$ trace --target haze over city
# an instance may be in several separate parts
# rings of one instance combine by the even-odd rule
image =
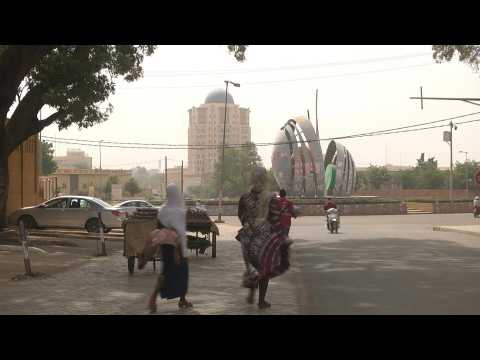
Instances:
[[[161,45],[153,55],[144,59],[144,78],[132,83],[117,81],[117,92],[109,100],[115,108],[108,121],[88,129],[79,129],[74,126],[59,132],[54,124],[43,131],[41,135],[62,138],[167,144],[188,144],[188,109],[203,103],[208,93],[217,88],[224,89],[224,80],[231,80],[242,84],[239,88],[228,88],[236,104],[250,109],[250,123],[253,142],[273,142],[278,129],[290,118],[310,112],[311,120],[315,121],[315,90],[318,89],[318,113],[320,138],[334,137],[398,127],[476,112],[478,107],[467,103],[448,101],[425,101],[422,111],[419,102],[408,98],[420,95],[420,85],[424,96],[453,97],[476,97],[480,89],[480,77],[466,64],[455,61],[439,64],[433,60],[431,46],[263,46],[255,45],[248,48],[245,61],[240,63],[222,46],[181,46]],[[398,165],[414,165],[421,152],[438,160],[441,167],[449,166],[449,147],[441,138],[447,127],[422,131],[362,138],[340,140],[348,147],[358,166],[393,164]],[[168,155],[170,166],[179,165],[182,159],[187,165],[187,150],[137,150],[102,147],[102,168],[131,168],[137,166],[158,169],[158,161]],[[470,159],[480,159],[478,147],[478,122],[461,125],[454,133],[454,161],[464,161],[465,157],[459,150],[468,151]],[[55,147],[56,155],[64,155],[69,148],[80,148],[92,156],[94,168],[99,166],[99,147],[57,143]],[[266,167],[271,167],[272,145],[257,149]],[[329,141],[321,141],[323,152]],[[458,121],[475,119],[475,114]]]

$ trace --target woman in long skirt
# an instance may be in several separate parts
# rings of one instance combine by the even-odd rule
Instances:
[[[243,278],[243,286],[249,288],[249,294],[247,298],[247,303],[253,303],[257,286],[259,290],[258,308],[263,309],[272,306],[265,299],[269,281],[273,277],[283,274],[289,267],[289,248],[292,242],[285,236],[280,223],[280,204],[275,194],[268,192],[265,188],[267,180],[266,168],[260,167],[255,169],[251,181],[251,191],[240,198],[238,211],[238,215],[242,225],[236,238],[241,244],[243,257],[246,268]]]
[[[161,254],[163,262],[163,268],[161,273],[158,278],[157,283],[149,301],[149,308],[152,313],[157,311],[156,300],[159,293],[162,298],[171,299],[179,297],[179,308],[186,308],[194,306],[185,298],[188,288],[189,271],[187,255],[186,214],[184,202],[176,185],[171,184],[167,186],[167,203],[161,207],[158,213],[158,229],[153,231],[150,243],[150,252],[155,251],[160,247]]]

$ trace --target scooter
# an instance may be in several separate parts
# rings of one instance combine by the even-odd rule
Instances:
[[[334,232],[338,234],[339,223],[339,219],[338,210],[334,208],[331,208],[327,210],[327,229],[333,234]]]

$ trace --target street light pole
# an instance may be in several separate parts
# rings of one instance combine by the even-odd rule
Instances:
[[[226,131],[227,111],[228,89],[228,85],[231,84],[236,87],[240,87],[240,84],[225,79],[226,88],[225,89],[225,108],[224,119],[223,134],[222,151],[221,174],[219,188],[218,216],[216,223],[223,223],[221,218],[223,210],[223,188],[224,166],[225,145]]]
[[[468,152],[464,151],[459,151],[459,153],[464,153],[465,155],[465,164],[466,182],[466,195],[468,198],[468,190],[469,192],[468,185],[468,179],[469,181],[468,174],[468,167],[467,162],[468,156]]]
[[[450,120],[450,165],[449,184],[449,197],[450,203],[453,199],[453,124]]]
[[[99,184],[100,182],[100,198],[101,198],[103,193],[102,184],[102,171],[101,154],[101,144],[103,141],[104,140],[100,140],[99,143],[99,163],[100,179]]]

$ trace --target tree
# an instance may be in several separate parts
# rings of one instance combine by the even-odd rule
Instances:
[[[454,55],[457,54],[459,58],[459,61],[469,64],[475,71],[479,71],[480,59],[480,45],[433,45],[433,58],[438,62],[451,61]]]
[[[387,184],[390,179],[390,175],[386,167],[384,166],[378,166],[370,165],[365,172],[365,177],[369,186],[370,187],[374,189],[380,189],[381,185],[385,184],[386,182]]]
[[[134,196],[142,191],[139,186],[137,182],[134,178],[130,178],[125,184],[124,187],[124,191],[128,193],[132,196]]]
[[[119,184],[119,178],[116,176],[112,176],[107,179],[107,181],[104,190],[105,193],[107,198],[111,200],[112,184]]]
[[[29,137],[38,133],[44,128],[56,122],[60,131],[75,123],[79,128],[87,128],[107,120],[113,109],[112,104],[102,105],[115,91],[115,80],[120,77],[129,82],[139,79],[143,74],[142,64],[144,57],[152,55],[157,46],[149,45],[111,45],[79,46],[75,45],[55,46],[16,46],[0,45],[0,229],[5,223],[6,207],[8,191],[8,157],[14,149]],[[243,61],[245,57],[246,45],[229,45],[228,49],[238,61]],[[45,105],[54,112],[44,119],[39,121],[38,114]],[[8,111],[11,111],[11,117],[7,118]]]
[[[453,185],[455,189],[465,189],[466,185],[467,177],[468,179],[469,188],[472,189],[474,182],[474,176],[477,170],[480,166],[480,162],[475,161],[471,160],[466,162],[456,162],[453,175]]]
[[[41,174],[44,176],[49,175],[53,173],[57,170],[58,166],[56,162],[53,159],[53,155],[54,151],[53,148],[53,144],[45,141],[42,141],[41,146],[41,156],[42,160],[41,165]]]
[[[255,167],[263,165],[261,159],[257,152],[256,145],[250,142],[249,146],[238,148],[225,148],[225,160],[223,180],[223,195],[229,197],[237,197],[249,190],[250,175],[255,168]],[[220,184],[222,167],[221,160],[216,165],[215,181],[216,189],[218,189]]]

